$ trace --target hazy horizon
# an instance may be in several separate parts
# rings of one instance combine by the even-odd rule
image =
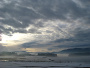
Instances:
[[[9,52],[9,51],[13,52],[14,51],[24,51],[33,53],[37,53],[41,52],[46,53],[54,53],[59,55],[57,56],[72,57],[76,57],[76,55],[79,59],[84,56],[86,60],[90,59],[86,57],[87,56],[89,57],[90,55],[90,0],[0,0],[0,52],[5,51]],[[83,58],[82,60],[84,60]]]

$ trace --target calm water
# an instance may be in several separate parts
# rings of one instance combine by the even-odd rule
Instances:
[[[48,62],[0,62],[0,68],[71,68],[84,66],[87,65],[85,66],[90,66],[90,64],[80,63],[62,63]]]

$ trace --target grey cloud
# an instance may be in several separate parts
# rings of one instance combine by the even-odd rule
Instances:
[[[90,47],[90,43],[86,43],[82,44],[83,43],[79,43],[75,44],[65,44],[52,47],[57,49],[58,48],[62,48],[60,49],[65,48],[77,48],[75,47],[79,48],[83,48]]]
[[[80,0],[82,4],[83,3],[85,6],[89,6],[85,8],[90,8],[89,5],[90,7],[90,0],[85,0],[87,1],[83,0]]]
[[[45,27],[44,23],[43,22],[45,21],[41,21],[34,24],[34,26],[38,28],[42,28]]]
[[[46,33],[53,33],[53,31],[47,30],[46,29]]]
[[[33,29],[29,29],[28,32],[28,33],[37,34],[41,34],[40,30],[39,32],[38,29],[32,28]]]
[[[29,48],[37,44],[35,43],[37,42],[27,42],[29,43],[25,43],[21,45],[23,48]]]
[[[36,41],[31,41],[33,42],[29,42],[19,45],[23,48],[42,48],[47,47],[53,44],[49,43],[45,43],[41,44],[40,42]]]
[[[87,26],[85,29],[78,28],[74,29],[73,33],[73,37],[71,36],[67,38],[63,38],[57,39],[53,41],[51,41],[51,43],[56,44],[58,45],[53,46],[51,49],[55,48],[54,49],[60,48],[58,49],[62,48],[60,49],[65,48],[77,48],[75,47],[80,48],[90,47],[90,34],[89,36],[90,32],[90,30]]]
[[[8,50],[7,49],[4,45],[3,47],[1,43],[0,45],[0,52]]]
[[[0,29],[1,33],[9,35],[11,35],[16,32],[23,33],[27,33],[27,30],[23,29],[12,29],[11,27],[7,28],[2,26],[0,26]]]
[[[90,34],[89,36],[90,32],[90,29],[85,29],[87,30],[76,30],[75,33],[75,38],[79,40],[79,41],[83,41],[90,40]]]
[[[53,42],[58,43],[68,41],[74,41],[74,39],[73,38],[70,38],[66,39],[58,39]]]
[[[37,34],[41,34],[40,37],[42,37],[43,36],[41,31],[39,31],[39,29],[44,27],[44,28],[49,26],[47,25],[46,27],[45,23],[48,20],[60,20],[62,21],[70,24],[71,23],[75,23],[75,21],[80,20],[77,22],[81,24],[82,25],[78,27],[80,28],[79,30],[77,26],[76,28],[73,28],[75,26],[69,27],[71,28],[68,32],[64,31],[68,29],[68,27],[63,26],[51,27],[55,29],[56,34],[55,35],[52,30],[51,32],[50,29],[46,30],[46,33],[52,33],[53,33],[53,34],[53,38],[52,38],[50,37],[52,36],[47,36],[48,39],[49,37],[52,39],[50,40],[57,39],[54,41],[50,42],[47,44],[40,44],[35,42],[31,43],[30,41],[30,43],[26,43],[21,46],[24,47],[34,47],[47,46],[52,43],[52,44],[57,43],[62,43],[67,42],[72,44],[68,45],[70,44],[65,45],[67,44],[59,45],[54,45],[60,48],[69,47],[83,47],[84,45],[89,47],[90,33],[90,29],[89,27],[85,27],[85,29],[82,29],[81,26],[85,25],[90,25],[89,22],[90,24],[90,7],[89,3],[90,1],[88,0],[79,0],[82,5],[85,6],[84,8],[80,7],[72,0],[26,0],[28,1],[24,0],[18,0],[20,1],[14,0],[10,0],[10,2],[8,3],[6,2],[5,4],[5,0],[1,0],[1,1],[3,5],[2,9],[1,7],[0,10],[0,17],[2,17],[5,19],[0,19],[0,24],[7,25],[7,26],[11,26],[16,29],[8,28],[3,27],[5,26],[0,25],[0,30],[9,35],[11,33],[19,32],[22,33],[28,33]],[[61,35],[65,35],[69,36],[67,38],[65,37],[59,39],[60,35],[63,34]],[[31,28],[27,31],[25,28],[29,27],[27,26],[33,26],[33,28]],[[43,19],[43,21],[37,21],[37,19]],[[56,35],[58,38],[58,39],[54,38]],[[69,34],[73,34],[73,36],[72,36]],[[74,30],[72,31],[70,30],[72,29]],[[57,33],[61,33],[62,34],[59,34]],[[72,41],[73,43],[73,44],[71,43]],[[83,44],[81,43],[82,41],[83,43]],[[50,25],[52,25],[51,23]],[[77,41],[77,45],[76,43]]]
[[[68,21],[68,19],[66,15],[69,14],[71,15],[71,19],[69,20],[73,19],[71,20],[77,20],[75,19],[82,18],[80,19],[84,18],[88,17],[88,16],[90,13],[87,12],[90,11],[86,8],[82,8],[78,7],[76,3],[75,3],[71,0],[51,0],[53,1],[49,0],[35,0],[37,1],[29,0],[25,1],[27,0],[20,1],[22,0],[19,1],[21,2],[15,0],[11,1],[12,2],[5,4],[4,2],[5,6],[2,8],[0,8],[0,16],[5,18],[5,20],[1,20],[0,23],[6,24],[14,27],[15,28],[22,28],[22,30],[30,25],[30,24],[35,26],[36,27],[44,27],[44,24],[46,23],[39,23],[38,21],[37,25],[34,20],[37,19],[44,19],[48,20],[57,19],[64,20]],[[89,23],[89,19],[87,20],[84,21]],[[5,1],[3,0],[0,2]],[[23,23],[18,22],[20,21]],[[84,3],[87,4],[87,2]],[[28,7],[30,8],[27,8]]]
[[[15,3],[14,6],[11,2],[11,4],[7,4],[5,7],[1,8],[0,9],[0,14],[1,12],[4,16],[2,17],[5,17],[5,20],[2,20],[1,23],[5,24],[10,25],[17,28],[23,28],[27,27],[31,22],[32,24],[31,20],[34,19],[38,18],[40,16],[37,14],[32,10],[28,9],[25,7],[20,6],[16,7],[16,10],[15,7]],[[18,21],[17,21],[12,18],[16,18]],[[22,21],[22,24],[18,22],[19,21]],[[7,16],[8,13],[9,16]],[[8,17],[9,17],[9,18],[8,19]]]
[[[13,33],[13,29],[11,28],[6,28],[2,26],[0,26],[0,29],[1,33],[5,34],[9,34],[8,35],[12,33]]]
[[[24,33],[28,33],[28,31],[24,29],[18,29],[13,31],[14,32]]]
[[[6,29],[2,26],[0,26],[0,31],[1,33],[3,29]]]
[[[89,29],[83,30],[79,29],[81,30],[76,30],[73,32],[74,36],[75,37],[71,37],[66,39],[67,38],[63,39],[58,39],[54,41],[51,42],[54,43],[60,43],[58,44],[68,42],[68,44],[66,43],[67,44],[62,44],[54,47],[65,48],[69,47],[68,48],[70,47],[74,48],[75,47],[90,47],[90,40],[89,42],[90,38],[90,34],[89,36],[90,32],[90,30]]]

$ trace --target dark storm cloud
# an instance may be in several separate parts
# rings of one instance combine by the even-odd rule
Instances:
[[[62,43],[66,43],[65,44],[61,45],[63,44],[57,46],[57,47],[62,48],[66,47],[64,48],[71,47],[90,47],[90,29],[89,28],[87,29],[80,29],[76,28],[73,32],[74,37],[73,35],[73,37],[65,38],[61,38],[51,42],[52,43],[60,43],[58,44]],[[67,45],[66,41],[67,42],[69,43]]]
[[[23,48],[30,48],[36,45],[37,44],[36,41],[35,42],[31,42],[25,43],[21,45]]]
[[[48,47],[48,45],[53,45],[51,43],[47,43],[41,44],[41,43],[37,41],[32,41],[34,42],[28,42],[21,45],[22,48],[41,48]]]
[[[87,13],[88,9],[83,9],[77,6],[78,5],[71,0],[55,0],[57,1],[51,0],[53,1],[49,0],[48,1],[46,0],[41,1],[43,0],[37,0],[37,2],[35,2],[33,7],[38,11],[39,12],[47,18],[50,19],[63,19],[63,20],[67,19],[66,15],[69,13],[71,14],[71,18],[74,19],[76,19],[88,16],[89,13]],[[32,3],[34,1],[31,0],[28,2]],[[35,5],[38,7],[34,7]],[[38,9],[35,8],[40,8]]]
[[[78,44],[69,44],[65,45],[67,44],[55,46],[54,48],[62,48],[60,49],[65,48],[74,48],[78,47],[79,48],[90,47],[90,44],[88,43],[84,44],[86,43],[83,44],[79,43],[81,44],[77,43]]]
[[[26,0],[28,1],[24,0],[22,0],[24,1],[20,0],[20,2],[15,0],[11,1],[9,2],[11,3],[4,3],[5,1],[3,0],[1,2],[5,5],[1,8],[0,9],[0,16],[6,19],[4,20],[0,20],[0,24],[1,23],[12,26],[15,28],[25,28],[29,26],[29,24],[33,25],[37,27],[44,27],[42,26],[46,23],[43,23],[41,26],[40,22],[38,25],[40,26],[36,26],[35,22],[33,21],[36,19],[45,19],[49,20],[56,19],[67,20],[65,21],[69,20],[67,21],[71,20],[75,20],[79,18],[84,18],[88,19],[84,21],[89,23],[89,17],[90,19],[89,15],[90,13],[88,13],[89,9],[85,8],[82,8],[78,7],[76,3],[75,3],[71,0],[34,0],[36,1],[30,0]],[[71,19],[68,19],[66,15],[69,14],[70,14]],[[87,2],[83,3],[85,4],[89,3]],[[18,22],[20,21],[23,23]],[[90,6],[89,4],[88,6]]]
[[[79,48],[90,47],[90,41],[88,40],[81,41],[77,40],[75,40],[75,41],[71,39],[67,40],[66,39],[62,41],[61,38],[58,42],[54,42],[59,44],[58,45],[53,47],[54,48],[58,49],[57,48],[63,49],[61,48],[73,48],[78,47]],[[82,39],[81,38],[81,40],[82,40]],[[59,41],[60,41],[60,42],[59,43]],[[63,44],[62,45],[62,43],[63,43]]]
[[[86,7],[85,8],[90,8],[89,5],[90,7],[90,0],[85,0],[87,1],[83,0],[80,0],[82,4],[84,4]],[[87,6],[88,6],[89,7],[87,7]]]
[[[76,29],[75,34],[75,38],[79,41],[86,41],[90,40],[90,29],[85,29],[87,30],[79,30],[77,31]]]
[[[1,15],[0,16],[1,16],[6,19],[2,20],[0,20],[0,23],[7,25],[13,26],[15,28],[25,28],[29,26],[29,24],[35,24],[30,20],[40,18],[40,15],[36,14],[33,10],[29,9],[26,8],[28,7],[17,6],[15,5],[19,3],[15,2],[15,4],[12,0],[10,4],[4,4],[6,5],[2,8],[0,8],[0,11]],[[18,22],[20,21],[23,23]]]

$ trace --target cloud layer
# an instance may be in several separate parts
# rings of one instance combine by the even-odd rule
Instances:
[[[15,36],[17,34],[20,38],[17,39],[17,41],[24,42],[16,45],[18,45],[22,48],[39,48],[46,49],[49,53],[49,51],[53,51],[52,52],[61,50],[65,48],[76,48],[81,47],[79,48],[86,47],[90,47],[90,41],[89,43],[90,37],[90,3],[89,5],[90,1],[88,0],[53,0],[26,0],[18,0],[20,1],[14,0],[1,0],[0,3],[0,30],[2,33],[3,34],[9,36],[10,38]],[[24,36],[21,36],[22,35]]]

